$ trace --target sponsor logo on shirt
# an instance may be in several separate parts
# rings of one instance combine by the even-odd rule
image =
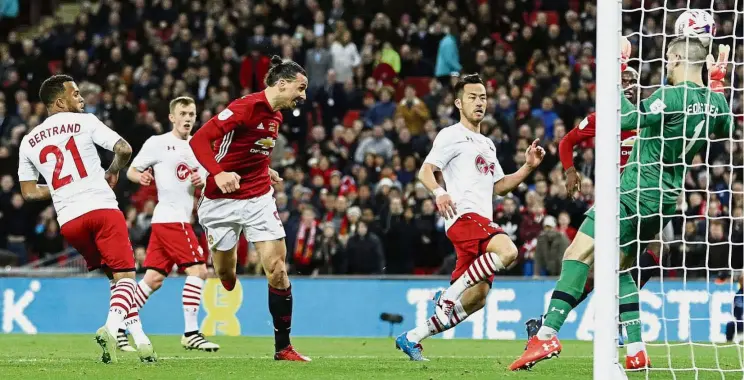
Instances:
[[[495,163],[489,163],[483,156],[479,154],[475,160],[475,166],[479,173],[486,175],[493,175],[495,171]]]
[[[179,163],[177,166],[176,171],[176,175],[179,180],[183,181],[190,177],[189,176],[191,172],[189,166],[184,163]]]
[[[255,144],[261,148],[254,148],[250,149],[250,153],[255,153],[262,154],[268,156],[270,155],[270,151],[275,145],[275,140],[270,137],[266,137],[256,141]]]

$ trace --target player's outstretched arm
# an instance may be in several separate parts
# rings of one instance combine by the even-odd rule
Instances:
[[[527,150],[525,153],[526,159],[525,163],[517,172],[504,176],[494,184],[494,192],[502,196],[507,195],[528,177],[540,164],[544,158],[545,152],[543,148],[537,145],[540,140],[535,140]]]
[[[20,181],[21,191],[22,197],[27,201],[42,201],[51,199],[51,195],[50,190],[48,186],[39,186],[36,180],[31,181]]]

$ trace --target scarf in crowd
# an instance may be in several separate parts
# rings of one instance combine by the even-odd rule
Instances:
[[[339,236],[344,236],[348,233],[349,227],[349,222],[348,218],[344,215],[342,218],[340,227],[338,233]],[[335,216],[335,212],[334,211],[330,211],[326,214],[325,218],[326,222],[332,222]]]
[[[301,224],[297,236],[294,255],[294,260],[296,264],[305,265],[310,265],[314,251],[315,240],[317,229],[317,221],[313,220],[312,224],[308,228],[305,224]],[[309,235],[307,234],[309,229]]]

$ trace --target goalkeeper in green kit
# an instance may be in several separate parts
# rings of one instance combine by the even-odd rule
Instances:
[[[712,56],[708,56],[708,50],[699,40],[682,37],[669,43],[666,55],[667,85],[657,90],[648,98],[641,101],[638,108],[621,95],[621,126],[622,130],[639,129],[639,133],[626,168],[621,174],[619,203],[621,269],[631,268],[638,253],[643,251],[648,241],[652,241],[676,210],[676,201],[682,190],[686,167],[706,143],[710,134],[720,138],[729,136],[732,120],[725,96],[704,85],[702,73],[704,64],[712,65]],[[556,335],[582,294],[594,254],[594,208],[588,212],[574,240],[564,254],[561,274],[553,292],[544,322],[537,334],[529,340],[526,350],[509,368],[513,370],[528,369],[539,361],[557,356],[563,348]],[[642,341],[638,289],[629,272],[624,272],[619,277],[620,319],[627,331],[626,350],[626,368],[631,369],[649,368],[651,364]],[[728,56],[727,47],[722,47]]]

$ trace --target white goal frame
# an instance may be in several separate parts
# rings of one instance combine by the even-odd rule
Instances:
[[[608,380],[627,379],[623,367],[618,361],[618,327],[619,215],[620,121],[620,62],[621,4],[620,0],[602,0],[597,2],[597,47],[596,70],[597,74],[596,87],[596,121],[597,127],[595,145],[596,151],[602,153],[596,155],[595,180],[595,226],[602,226],[594,230],[595,246],[601,243],[601,249],[595,250],[594,271],[595,286],[594,293],[594,346],[593,379],[598,380]]]

